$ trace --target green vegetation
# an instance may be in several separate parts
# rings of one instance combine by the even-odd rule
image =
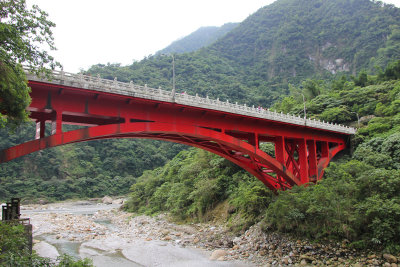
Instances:
[[[25,231],[23,225],[14,225],[1,222],[0,225],[0,265],[6,267],[13,267],[17,266],[32,267],[54,266],[63,267],[88,267],[93,266],[92,261],[86,258],[82,260],[74,260],[71,256],[63,255],[57,258],[57,260],[53,260],[41,257],[34,253],[31,254],[26,244],[27,240],[25,236]]]
[[[203,150],[193,148],[180,153],[163,167],[150,171],[145,171],[143,175],[137,179],[136,183],[132,185],[130,197],[126,205],[128,211],[150,214],[154,214],[167,211],[178,220],[186,220],[193,219],[202,221],[213,219],[210,212],[218,204],[227,200],[232,208],[231,212],[238,212],[242,214],[242,218],[236,218],[240,221],[231,222],[236,228],[242,224],[251,225],[267,205],[271,198],[273,193],[259,181],[232,163],[220,157]]]
[[[400,187],[400,60],[389,65],[385,71],[374,76],[361,74],[348,80],[344,76],[330,82],[307,80],[299,88],[291,86],[293,95],[285,98],[274,106],[280,111],[299,113],[303,112],[303,102],[301,93],[310,97],[306,104],[308,115],[312,118],[330,119],[334,122],[357,124],[357,114],[361,117],[359,130],[354,139],[353,146],[355,150],[353,156],[343,155],[327,169],[323,180],[314,185],[297,187],[274,196],[262,183],[223,159],[200,150],[194,149],[182,152],[163,167],[144,173],[131,188],[132,193],[126,207],[129,211],[151,214],[168,211],[180,220],[208,220],[212,209],[226,200],[229,204],[225,211],[230,213],[228,220],[233,228],[237,230],[243,229],[256,222],[262,220],[267,229],[291,233],[300,238],[304,237],[321,240],[328,239],[348,239],[355,248],[377,247],[399,252],[400,222],[400,198],[398,194]],[[360,86],[360,80],[366,80]],[[267,151],[272,148],[262,147]]]
[[[357,113],[361,118],[361,126],[354,140],[354,146],[355,150],[352,158],[345,156],[327,168],[324,179],[317,184],[306,187],[297,187],[290,191],[280,193],[278,198],[268,207],[264,220],[267,226],[273,229],[315,239],[334,238],[351,240],[353,246],[358,248],[375,247],[385,248],[394,251],[399,251],[400,221],[400,198],[398,194],[400,187],[400,104],[400,60],[389,65],[387,69],[375,76],[367,75],[363,72],[349,82],[342,78],[333,82],[327,87],[321,86],[322,94],[307,102],[307,106],[312,117],[321,118],[330,118],[337,122],[348,122],[354,120]],[[287,103],[293,103],[294,97],[289,97],[275,106],[290,111],[301,110],[303,104],[299,101],[289,107]]]
[[[0,104],[0,127],[9,126],[12,130],[20,123],[28,121],[28,114],[25,109],[29,105],[30,101],[29,93],[30,89],[27,85],[26,78],[21,63],[25,64],[38,75],[49,73],[44,69],[49,65],[52,69],[59,64],[47,52],[38,46],[40,44],[47,44],[50,50],[55,50],[51,28],[56,25],[47,19],[47,14],[41,10],[38,6],[33,6],[32,9],[27,9],[25,0],[6,0],[0,2]]]

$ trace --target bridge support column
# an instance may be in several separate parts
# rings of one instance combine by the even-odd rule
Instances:
[[[43,120],[41,120],[36,122],[36,132],[35,139],[37,139],[44,138],[45,136],[45,121]]]
[[[259,149],[259,138],[258,133],[254,133],[254,135],[250,136],[249,139],[249,144],[250,144],[254,146],[258,149]]]
[[[307,148],[307,144],[305,139],[300,139],[298,142],[298,153],[300,169],[300,176],[301,184],[305,184],[309,182],[308,171],[308,167]]]
[[[307,140],[308,154],[309,173],[309,176],[312,181],[316,181],[318,179],[317,164],[316,144],[316,141],[314,140]]]
[[[321,144],[321,158],[329,158],[329,143],[325,141],[322,141]]]
[[[275,156],[276,160],[284,166],[285,166],[286,157],[285,154],[285,140],[283,136],[279,136],[275,137]],[[278,182],[280,182],[282,181],[282,177],[278,175],[277,174]],[[282,189],[284,189],[283,187]]]
[[[286,160],[285,153],[285,141],[283,136],[277,136],[279,137],[275,137],[275,156],[276,160],[278,160],[281,164],[285,165]]]
[[[53,114],[52,125],[51,133],[52,135],[57,134],[61,134],[62,132],[62,111],[60,110],[56,110],[54,116]]]

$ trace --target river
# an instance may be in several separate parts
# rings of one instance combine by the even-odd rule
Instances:
[[[215,256],[208,251],[196,234],[196,226],[182,226],[171,223],[163,217],[156,218],[144,216],[132,217],[132,215],[119,210],[121,201],[115,201],[111,204],[98,203],[94,201],[75,201],[42,205],[30,205],[21,207],[22,218],[30,218],[33,226],[33,237],[35,241],[34,249],[41,255],[55,258],[57,255],[65,253],[77,258],[91,258],[95,266],[122,266],[247,266],[251,266],[250,262],[235,260],[229,260],[224,256],[227,252],[223,249],[218,252],[223,254]],[[218,260],[210,260],[210,256],[218,257]],[[203,227],[199,231],[203,232],[209,230]],[[198,244],[197,248],[193,244]]]

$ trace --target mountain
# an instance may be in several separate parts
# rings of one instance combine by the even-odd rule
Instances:
[[[210,45],[218,39],[222,37],[238,25],[240,23],[227,23],[219,27],[215,26],[202,27],[187,36],[175,41],[165,48],[157,52],[156,51],[156,55],[178,53],[178,54],[195,51],[203,47]]]
[[[356,0],[280,0],[259,10],[244,21],[237,27],[207,49],[206,53],[212,52],[222,58],[229,60],[232,65],[241,66],[246,72],[246,80],[257,80],[267,85],[276,82],[280,83],[301,81],[317,74],[321,75],[329,73],[334,74],[341,72],[350,73],[354,75],[362,69],[373,70],[376,65],[383,67],[390,61],[400,58],[400,9],[392,5],[383,4],[379,1]]]
[[[375,66],[383,67],[390,61],[400,58],[400,9],[377,1],[361,0],[278,0],[272,4],[262,8],[210,45],[189,53],[175,55],[176,87],[178,91],[227,100],[244,104],[270,107],[289,93],[289,89],[301,85],[310,90],[317,87],[318,82],[303,82],[308,79],[331,79],[341,74],[356,75],[364,68],[367,72],[375,71]],[[147,142],[140,140],[108,140],[70,145],[39,152],[0,166],[0,175],[2,183],[8,186],[0,188],[0,201],[4,196],[24,191],[29,198],[40,196],[55,199],[83,196],[97,197],[105,193],[110,194],[124,193],[129,189],[126,184],[134,182],[143,172],[163,165],[175,156],[183,147],[167,143]],[[172,71],[171,56],[158,54],[126,66],[117,64],[95,65],[88,69],[85,73],[109,79],[116,77],[119,81],[132,82],[156,88],[172,89]],[[34,136],[34,126],[20,131],[15,135],[9,135],[7,131],[0,133],[1,138],[0,147],[5,148]],[[342,113],[342,108],[336,107],[323,115],[329,117]],[[284,102],[286,110],[290,110],[291,101]],[[329,109],[335,101],[331,100],[324,108]],[[322,106],[315,103],[316,108]]]
[[[196,93],[255,105],[270,106],[288,92],[288,83],[297,84],[308,78],[330,78],[342,73],[355,75],[363,69],[375,72],[375,66],[385,67],[388,62],[400,58],[400,9],[377,1],[363,0],[279,0],[260,9],[211,45],[190,53],[183,53],[175,57],[177,88],[192,94]],[[100,65],[93,66],[86,72],[112,79],[116,77],[123,81],[133,81],[155,87],[171,88],[172,70],[170,57],[163,55],[154,55],[128,66]]]

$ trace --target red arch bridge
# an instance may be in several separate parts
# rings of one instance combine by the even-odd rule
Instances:
[[[345,148],[350,135],[355,133],[354,128],[273,112],[268,110],[216,100],[183,94],[127,83],[102,79],[96,77],[73,74],[54,70],[51,81],[28,74],[32,102],[28,108],[32,120],[36,121],[36,139],[4,150],[0,153],[0,162],[6,162],[24,155],[47,148],[67,144],[93,140],[112,138],[145,138],[171,141],[204,149],[228,159],[254,175],[272,190],[289,188],[321,179],[325,168],[336,154]],[[260,149],[260,142],[274,143],[275,149],[274,157]],[[85,125],[81,129],[63,132],[62,124]],[[45,136],[46,122],[51,124],[51,135]]]

